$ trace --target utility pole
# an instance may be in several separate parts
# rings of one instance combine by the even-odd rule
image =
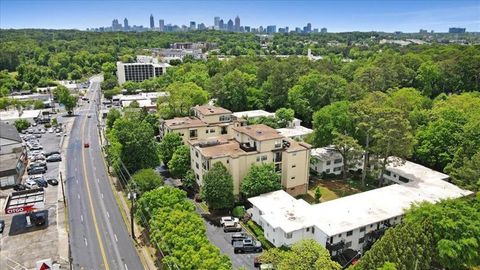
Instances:
[[[62,172],[60,172],[60,180],[62,191],[63,200],[64,206],[66,206],[66,202],[64,188],[64,184],[62,174]]]
[[[136,197],[137,194],[133,191],[131,191],[128,193],[128,197],[131,201],[130,217],[131,219],[131,234],[132,238],[136,243],[134,228],[134,214],[135,204],[134,204]]]

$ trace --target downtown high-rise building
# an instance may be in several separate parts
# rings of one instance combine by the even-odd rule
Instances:
[[[230,31],[234,31],[234,24],[232,20],[230,18],[227,24],[227,30]]]
[[[219,16],[215,16],[214,19],[214,29],[218,30],[220,29],[219,25],[220,26],[219,24],[220,22],[220,18]]]
[[[164,30],[165,32],[165,28],[164,21],[165,20],[161,19],[159,21],[159,31],[163,32]]]
[[[128,19],[126,18],[124,18],[124,23],[123,27],[125,31],[128,31],[129,30],[129,26]]]
[[[196,22],[194,21],[190,21],[190,25],[189,29],[192,30],[196,30]]]
[[[267,33],[276,33],[276,26],[274,25],[271,25],[267,26],[267,30],[266,28]]]
[[[224,30],[225,28],[225,24],[223,19],[220,19],[219,24],[219,30]]]
[[[235,19],[234,31],[239,32],[240,30],[240,19],[238,15],[237,15]]]
[[[155,27],[153,14],[151,14],[150,17],[150,28],[153,29]]]

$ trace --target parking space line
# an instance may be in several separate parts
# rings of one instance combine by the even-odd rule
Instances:
[[[118,239],[115,233],[114,235],[115,241],[118,242]]]
[[[108,218],[110,218],[109,212],[107,211],[106,213]]]
[[[81,215],[81,221],[83,224],[84,220],[83,215]]]
[[[88,243],[86,238],[84,236],[84,241],[86,246],[88,246]]]
[[[78,199],[80,199],[80,194],[77,194]]]

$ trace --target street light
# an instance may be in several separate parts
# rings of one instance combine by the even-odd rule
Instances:
[[[133,240],[137,240],[135,239],[134,226],[134,203],[136,199],[137,195],[136,193],[132,191],[133,192],[128,192],[128,199],[132,200],[131,201],[131,208],[130,212],[131,224],[131,235]]]

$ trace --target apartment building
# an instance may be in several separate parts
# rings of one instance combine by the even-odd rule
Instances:
[[[141,82],[145,80],[160,76],[167,72],[166,70],[170,65],[166,63],[159,63],[145,62],[129,63],[117,62],[117,76],[119,85],[121,85],[127,81]]]
[[[246,175],[253,164],[273,163],[276,170],[281,174],[281,183],[287,193],[293,196],[306,193],[308,186],[309,171],[308,166],[310,159],[310,145],[287,138],[274,129],[262,124],[246,126],[242,126],[237,122],[231,129],[232,133],[208,138],[200,138],[187,140],[191,150],[191,164],[196,176],[197,181],[200,186],[203,184],[203,176],[215,162],[221,162],[229,171],[233,178],[234,186],[234,194],[239,194],[241,182]]]
[[[327,146],[329,147],[324,147],[312,149],[311,152],[312,161],[310,165],[310,169],[320,175],[322,173],[339,175],[342,173],[343,163],[343,158],[339,152],[335,150],[333,146]],[[359,159],[349,166],[351,170],[355,170],[362,169],[362,161],[359,157]]]
[[[391,175],[390,180],[395,184],[318,204],[311,205],[301,199],[296,199],[283,191],[276,191],[248,199],[254,206],[247,211],[252,215],[252,219],[264,229],[265,237],[277,247],[284,245],[289,246],[302,239],[314,239],[328,249],[333,257],[347,249],[352,249],[362,253],[364,248],[372,245],[376,240],[382,236],[386,229],[401,222],[406,209],[410,208],[413,204],[425,201],[433,203],[449,198],[457,198],[470,195],[472,191],[464,190],[448,182],[448,176],[412,162],[391,162],[387,169]]]
[[[184,117],[178,117],[166,120],[161,120],[159,129],[160,137],[161,137],[170,132],[178,132],[182,137],[185,144],[188,140],[203,139],[214,137],[222,135],[232,134],[232,128],[236,126],[240,126],[244,123],[241,121],[233,121],[231,116],[232,112],[226,109],[219,107],[207,105],[200,106],[196,106],[192,108],[192,116]]]

